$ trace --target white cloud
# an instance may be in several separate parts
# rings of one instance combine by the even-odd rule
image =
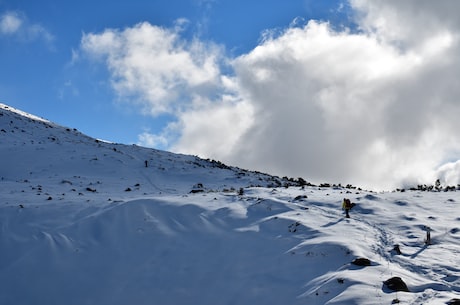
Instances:
[[[175,115],[176,121],[170,123],[161,135],[155,135],[151,140],[145,136],[143,143],[168,143],[170,149],[216,159],[243,167],[320,182],[350,183],[371,188],[393,188],[402,184],[431,183],[441,174],[451,183],[459,183],[460,176],[446,173],[457,170],[457,166],[442,165],[459,159],[460,145],[457,132],[460,128],[459,45],[460,24],[451,8],[428,1],[371,1],[351,0],[350,4],[356,11],[360,32],[334,30],[328,23],[311,21],[303,27],[296,26],[274,36],[267,35],[257,48],[230,61],[234,75],[223,75],[221,49],[210,43],[180,40],[180,30],[159,28],[145,22],[122,31],[107,30],[100,34],[86,34],[82,41],[82,47],[87,53],[99,56],[104,59],[111,73],[114,88],[119,95],[141,105],[153,115],[166,112]]]
[[[417,48],[419,44],[422,44],[438,33],[446,31],[451,32],[457,32],[460,25],[460,21],[457,13],[460,8],[460,2],[453,0],[448,0],[437,3],[429,0],[411,0],[407,1],[391,0],[376,0],[372,1],[360,0],[349,0],[352,6],[358,13],[361,28],[368,32],[374,33],[379,36],[381,40],[391,42],[405,48]]]
[[[223,96],[221,101],[217,102],[205,101],[201,101],[199,106],[190,111],[178,114],[178,121],[170,125],[168,129],[173,130],[180,135],[179,139],[171,148],[172,150],[192,154],[197,154],[206,157],[216,158],[221,160],[231,158],[234,153],[234,149],[240,141],[240,137],[252,126],[254,118],[252,104],[239,100],[234,100],[234,96]]]
[[[29,40],[42,40],[47,43],[51,44],[54,40],[54,36],[45,28],[42,26],[38,24],[34,24],[29,26],[27,30],[26,37]]]
[[[161,149],[162,148],[167,148],[169,145],[169,140],[167,136],[161,135],[153,134],[148,131],[145,131],[139,135],[138,138],[138,145],[140,145],[146,147],[153,147]]]
[[[376,187],[390,188],[402,182],[434,181],[436,168],[452,150],[459,150],[459,140],[455,141],[459,123],[453,116],[460,114],[460,105],[456,102],[460,89],[454,76],[458,71],[458,44],[457,33],[444,29],[427,36],[413,48],[400,49],[400,44],[395,44],[371,32],[359,33],[335,32],[326,24],[311,21],[306,27],[290,29],[277,38],[267,41],[249,53],[236,60],[235,67],[242,86],[256,109],[256,122],[252,129],[241,139],[242,143],[253,143],[250,147],[242,147],[240,153],[235,155],[234,161],[244,160],[245,166],[265,167],[275,172],[304,176],[319,181],[347,182]]]
[[[5,34],[12,34],[18,31],[22,25],[23,21],[16,12],[7,12],[0,16],[0,33]]]
[[[13,11],[8,11],[3,13],[0,17],[0,34],[4,36],[11,36],[16,38],[24,42],[29,42],[39,40],[41,40],[48,44],[50,48],[53,48],[52,43],[54,40],[54,36],[45,28],[42,25],[34,23],[30,23],[24,13]]]
[[[180,38],[180,27],[169,29],[158,27],[145,22],[121,31],[109,29],[99,34],[85,34],[82,40],[82,47],[85,52],[91,55],[103,58],[112,76],[112,83],[115,90],[120,96],[142,106],[145,111],[153,115],[179,111],[190,104],[191,96],[213,94],[215,89],[219,86],[220,76],[219,65],[220,49],[216,45],[206,44],[197,40],[185,41]]]
[[[443,185],[454,186],[460,184],[460,160],[459,160],[455,162],[449,162],[440,167],[439,168],[436,174],[436,177],[439,177],[440,180]]]

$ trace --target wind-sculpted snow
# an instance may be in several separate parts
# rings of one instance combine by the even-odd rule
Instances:
[[[460,218],[458,214],[459,192],[417,192],[373,193],[346,189],[291,186],[274,188],[286,180],[226,166],[218,162],[138,147],[96,141],[73,130],[8,109],[3,105],[0,109],[0,192],[0,304],[225,304],[390,304],[398,301],[404,304],[443,304],[460,296]],[[395,292],[383,284],[386,280],[399,276],[407,285],[408,292]],[[340,203],[345,196],[357,205],[350,211],[351,219],[345,219]],[[369,259],[369,265],[359,266],[352,263],[357,258]],[[424,244],[427,226],[431,228],[431,245]]]
[[[290,300],[295,303],[302,290],[298,282],[304,272],[308,272],[300,258],[295,259],[285,252],[295,246],[298,241],[294,236],[286,233],[287,221],[268,219],[259,225],[254,223],[271,214],[271,210],[263,208],[254,215],[243,217],[231,207],[225,207],[225,198],[219,198],[223,207],[216,210],[201,207],[206,201],[199,197],[199,204],[193,202],[196,198],[189,198],[192,203],[184,203],[181,196],[175,203],[152,199],[136,200],[88,211],[69,206],[68,212],[75,213],[64,226],[47,222],[55,216],[55,207],[49,206],[32,209],[8,208],[2,214],[2,223],[9,223],[2,233],[2,248],[14,250],[15,255],[1,255],[3,266],[0,281],[4,290],[10,292],[0,297],[2,304],[20,303],[73,304],[190,304],[198,302],[202,304],[213,304],[237,302],[260,302],[273,304]],[[231,204],[246,206],[253,203],[243,202]],[[27,230],[16,230],[24,225],[28,226]],[[247,230],[253,226],[257,226],[258,230]],[[209,197],[212,205],[216,199]]]

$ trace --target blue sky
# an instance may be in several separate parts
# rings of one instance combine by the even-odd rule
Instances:
[[[244,1],[240,0],[102,1],[50,1],[0,0],[0,102],[79,130],[93,137],[127,144],[131,143],[219,160],[237,166],[319,182],[350,183],[378,189],[433,182],[439,177],[446,184],[460,184],[460,141],[456,131],[460,129],[459,117],[460,75],[460,25],[456,13],[460,7],[456,0],[446,0],[439,4],[431,1],[303,0]]]
[[[338,1],[316,1],[296,0],[292,1],[272,0],[267,1],[215,0],[185,0],[157,1],[145,0],[123,1],[40,1],[22,0],[4,1],[0,2],[0,14],[10,14],[18,18],[22,24],[16,33],[3,34],[0,38],[0,58],[2,69],[0,76],[0,100],[5,103],[46,118],[64,125],[76,128],[92,136],[122,143],[136,143],[138,134],[147,128],[158,132],[169,118],[165,116],[153,118],[139,114],[135,109],[128,109],[113,102],[116,98],[107,82],[108,76],[103,66],[95,66],[93,62],[82,60],[75,64],[71,64],[74,53],[79,50],[83,33],[97,33],[107,28],[120,29],[133,26],[140,22],[148,22],[153,25],[169,28],[173,26],[178,19],[184,18],[188,20],[187,28],[181,33],[184,40],[196,37],[223,45],[228,53],[234,56],[247,52],[256,47],[264,30],[278,28],[286,28],[295,18],[329,18],[338,5]],[[42,30],[36,34],[29,33],[33,27],[38,27]]]

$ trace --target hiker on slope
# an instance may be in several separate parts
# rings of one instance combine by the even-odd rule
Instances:
[[[350,218],[349,213],[349,212],[353,206],[353,205],[350,200],[351,199],[345,198],[344,197],[342,205],[342,209],[346,210],[345,211],[346,216],[344,217],[349,218]]]

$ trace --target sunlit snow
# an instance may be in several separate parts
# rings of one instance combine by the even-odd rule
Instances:
[[[144,148],[98,141],[78,132],[29,115],[2,104],[0,110],[0,304],[138,304],[346,304],[444,304],[460,295],[460,238],[459,191],[423,192],[415,191],[374,193],[351,188],[335,187],[299,186],[296,182],[224,165],[220,162]],[[407,284],[409,292],[393,292],[382,283],[392,277],[400,277]],[[345,196],[357,205],[350,211],[351,219],[345,218],[340,205]],[[360,267],[350,263],[357,258],[368,258],[371,266]],[[426,226],[431,227],[431,244],[425,245]],[[393,251],[395,245],[400,245],[401,255]]]

